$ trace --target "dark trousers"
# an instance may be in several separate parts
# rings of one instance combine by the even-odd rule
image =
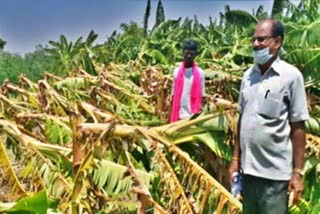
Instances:
[[[271,180],[257,177],[249,175],[243,175],[243,213],[246,214],[288,214],[288,181],[283,181]]]

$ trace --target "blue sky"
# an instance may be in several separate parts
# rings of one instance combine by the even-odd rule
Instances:
[[[49,40],[58,41],[60,34],[64,34],[68,40],[74,40],[81,36],[86,37],[92,29],[99,35],[98,42],[105,41],[112,31],[119,29],[120,23],[128,23],[132,20],[138,23],[142,23],[147,0],[2,0],[0,10],[0,37],[7,42],[5,50],[14,53],[24,53],[34,51],[37,44],[47,45]],[[179,17],[192,17],[196,14],[201,23],[207,24],[209,15],[214,18],[218,16],[219,12],[223,12],[226,4],[233,9],[243,9],[251,12],[253,8],[263,5],[265,10],[269,12],[272,6],[273,0],[162,0],[164,7],[166,18],[175,19]],[[153,26],[157,0],[151,0],[151,13],[149,26]]]

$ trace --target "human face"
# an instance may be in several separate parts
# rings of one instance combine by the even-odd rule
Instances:
[[[196,50],[184,49],[183,52],[183,56],[184,62],[185,62],[187,66],[191,66],[193,62],[195,57],[197,56],[197,52]]]
[[[274,56],[276,56],[279,48],[280,48],[281,44],[281,38],[279,37],[274,37],[272,34],[272,28],[273,24],[271,20],[266,20],[259,23],[256,28],[252,40],[252,45],[254,50],[260,50],[269,47],[269,53]]]

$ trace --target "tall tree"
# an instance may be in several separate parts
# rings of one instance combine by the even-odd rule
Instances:
[[[160,0],[158,2],[156,13],[156,18],[155,27],[156,27],[161,23],[165,21],[165,17],[164,10],[162,3],[162,1]]]
[[[147,5],[145,10],[144,19],[144,36],[148,35],[147,34],[148,26],[148,20],[150,15],[151,7],[151,0],[147,0]]]

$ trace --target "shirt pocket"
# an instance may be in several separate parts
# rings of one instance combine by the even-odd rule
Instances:
[[[261,99],[260,100],[257,113],[271,118],[279,118],[280,116],[281,108],[282,104],[281,100],[282,96],[279,94],[271,93],[271,92]]]

